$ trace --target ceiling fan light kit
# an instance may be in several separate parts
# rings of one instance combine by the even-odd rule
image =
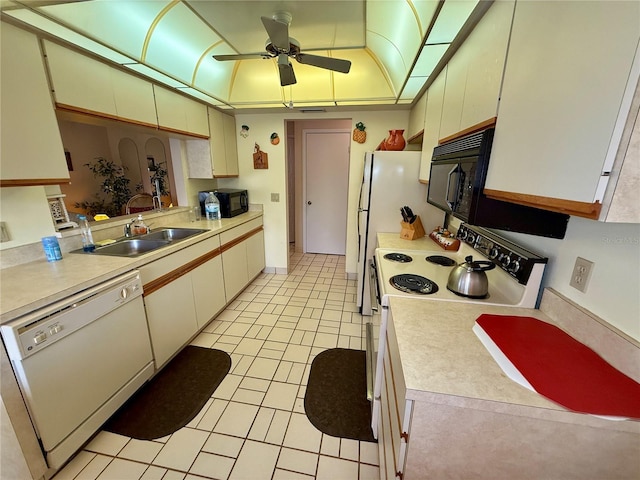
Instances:
[[[281,86],[294,85],[297,81],[289,57],[296,59],[299,63],[346,74],[350,71],[351,62],[347,60],[308,54],[301,52],[300,44],[296,39],[289,37],[289,25],[292,19],[291,13],[286,12],[277,12],[271,17],[260,17],[268,35],[268,39],[265,46],[266,53],[226,55],[214,55],[213,58],[219,61],[240,60],[260,58],[264,59],[277,58],[277,62]]]

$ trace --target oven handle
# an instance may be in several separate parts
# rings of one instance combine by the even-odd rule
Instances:
[[[380,303],[379,291],[377,277],[377,270],[374,258],[369,263],[369,284],[370,290],[371,308],[373,312],[378,312],[378,307]]]

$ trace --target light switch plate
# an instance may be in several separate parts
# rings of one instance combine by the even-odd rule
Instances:
[[[271,202],[279,202],[279,193],[271,193]]]

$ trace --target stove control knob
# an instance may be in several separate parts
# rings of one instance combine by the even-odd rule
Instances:
[[[511,272],[516,273],[520,270],[521,266],[520,261],[521,260],[520,258],[514,262],[513,263],[512,267],[510,268]]]
[[[510,265],[512,260],[510,255],[508,255],[502,259],[502,265],[506,268],[508,268]]]
[[[473,245],[475,242],[475,237],[474,235],[470,233],[467,237],[466,240],[467,243],[471,245]]]
[[[489,256],[491,259],[495,259],[498,257],[499,253],[499,252],[498,248],[494,246],[494,247],[491,248],[489,252]]]
[[[468,232],[466,230],[462,229],[461,229],[458,236],[462,240],[466,240],[467,236],[468,236]]]

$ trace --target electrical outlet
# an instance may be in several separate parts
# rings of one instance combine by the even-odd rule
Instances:
[[[279,193],[271,193],[271,202],[279,202]]]
[[[6,226],[6,222],[0,222],[0,242],[5,242],[10,241],[10,237]]]
[[[569,284],[573,287],[582,292],[585,292],[594,266],[594,263],[583,258],[577,257]]]

